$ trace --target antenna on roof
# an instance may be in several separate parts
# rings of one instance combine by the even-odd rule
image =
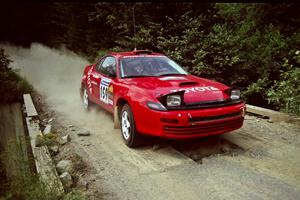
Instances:
[[[134,35],[134,51],[136,51],[137,50],[136,45],[136,37],[135,39],[136,32],[135,17],[135,5],[134,5],[132,10],[133,14],[133,21]]]

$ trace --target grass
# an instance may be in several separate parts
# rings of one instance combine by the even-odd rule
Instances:
[[[76,190],[72,190],[67,194],[63,196],[58,196],[53,190],[49,190],[47,186],[40,180],[38,175],[32,170],[32,163],[35,161],[32,157],[28,159],[25,157],[21,147],[14,141],[9,141],[5,151],[0,155],[0,161],[2,161],[2,165],[0,165],[0,172],[7,172],[4,176],[3,173],[1,178],[6,177],[6,180],[1,179],[2,195],[0,192],[0,200],[59,200],[84,200],[86,199],[81,191]],[[47,139],[47,143],[55,138],[54,134],[50,134]],[[25,140],[24,138],[21,140]]]
[[[47,186],[41,181],[39,176],[35,172],[33,165],[35,159],[31,156],[27,156],[27,150],[22,148],[21,143],[29,144],[30,142],[24,137],[17,140],[7,141],[6,146],[0,149],[0,200],[57,200],[61,199],[72,200],[81,200],[85,199],[83,195],[80,191],[72,191],[68,194],[64,196],[58,196],[54,191],[56,190],[49,190]],[[0,92],[2,96],[0,99],[0,103],[5,103],[21,101],[24,93],[32,93],[34,90],[32,85],[27,80],[23,78],[14,70],[8,67],[11,61],[0,47]],[[57,143],[56,139],[57,135],[52,133],[40,138],[41,145],[51,146]]]
[[[63,200],[86,200],[85,196],[83,195],[81,191],[77,190],[73,190],[67,194],[63,197]]]
[[[7,177],[6,183],[8,186],[5,192],[0,199],[3,200],[10,200],[14,199],[23,200],[42,200],[40,199],[47,200],[56,200],[60,198],[53,192],[48,190],[46,186],[40,181],[38,176],[32,169],[33,158],[29,157],[28,160],[20,145],[18,145],[16,141],[9,141],[5,151],[1,155],[1,160],[3,164],[2,167],[5,169]],[[23,137],[22,140],[26,140]]]
[[[1,81],[0,88],[0,93],[2,94],[6,94],[1,97],[0,102],[14,102],[22,100],[22,97],[24,93],[32,93],[33,89],[32,85],[25,79],[20,76],[16,71],[9,69],[10,70],[0,71],[0,83]]]
[[[60,144],[57,141],[57,136],[58,138],[57,134],[53,133],[49,133],[47,134],[41,135],[37,135],[36,140],[36,144],[38,144],[38,146],[43,146],[45,145],[49,147],[52,146]]]

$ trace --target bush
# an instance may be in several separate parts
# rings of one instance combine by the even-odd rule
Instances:
[[[7,31],[3,32],[4,38],[10,38],[13,42],[21,41],[19,35],[14,35],[21,26],[27,36],[33,30],[40,30],[40,37],[38,41],[56,48],[63,44],[68,48],[77,53],[85,55],[91,62],[103,55],[103,49],[110,49],[116,46],[123,50],[132,50],[136,45],[138,49],[149,49],[164,53],[189,70],[192,74],[206,78],[213,79],[229,85],[235,85],[241,88],[243,96],[248,103],[260,106],[275,108],[290,107],[294,101],[297,105],[296,96],[286,102],[284,94],[279,98],[279,93],[283,92],[284,84],[292,84],[293,74],[297,75],[297,70],[284,67],[282,63],[285,57],[296,69],[298,65],[290,52],[300,47],[300,20],[299,16],[300,8],[297,4],[227,3],[151,3],[127,2],[119,3],[99,2],[95,3],[70,4],[64,3],[53,3],[41,6],[28,4],[8,7],[3,9],[2,16],[11,15],[16,21],[16,26],[8,26],[4,19],[3,23]],[[1,51],[1,69],[9,63]],[[12,13],[23,14],[29,18],[20,19]],[[36,19],[36,23],[32,23],[32,16],[42,16]],[[73,18],[68,17],[69,13],[77,13]],[[43,19],[48,19],[46,25]],[[12,90],[11,94],[18,93]],[[23,85],[27,83],[19,83]]]
[[[9,70],[9,67],[8,67],[11,61],[11,60],[7,58],[9,57],[5,54],[4,49],[0,48],[0,70],[1,72],[5,72],[5,71]]]
[[[173,24],[179,24],[177,30],[182,30],[181,33],[171,35],[163,34],[157,38],[158,47],[161,51],[165,51],[169,56],[182,65],[187,66],[192,74],[203,77],[216,80],[229,85],[239,86],[242,90],[242,96],[248,103],[264,107],[283,110],[294,113],[300,111],[291,111],[297,108],[299,97],[297,91],[297,87],[291,88],[297,83],[298,69],[290,69],[282,65],[282,61],[285,57],[295,64],[296,58],[291,59],[290,48],[294,48],[300,45],[300,34],[296,32],[289,37],[285,36],[276,25],[271,23],[267,24],[262,20],[263,17],[272,15],[266,5],[262,4],[216,4],[215,8],[217,13],[211,17],[208,24],[207,15],[203,15],[195,16],[188,12],[181,16],[178,21],[173,21]],[[285,89],[290,89],[291,93],[286,92]]]
[[[5,53],[3,49],[0,49],[0,83],[1,81],[0,88],[0,93],[5,95],[1,96],[0,102],[13,102],[22,100],[22,95],[25,93],[30,93],[34,90],[33,89],[32,85],[25,79],[19,76],[16,71],[9,68],[10,61],[11,62],[12,62]]]
[[[37,135],[36,140],[36,146],[38,143],[38,146],[43,146],[45,145],[49,147],[52,146],[57,145],[59,144],[57,140],[57,134],[51,133],[47,133],[49,134],[41,134]]]
[[[280,75],[280,79],[274,82],[276,83],[268,90],[267,95],[269,102],[271,102],[279,106],[283,111],[296,114],[300,116],[300,68],[295,66],[292,64],[290,64],[288,59],[285,59],[283,65],[286,71],[282,71]],[[295,59],[298,64],[300,64],[300,52],[296,51],[297,55],[296,53]]]

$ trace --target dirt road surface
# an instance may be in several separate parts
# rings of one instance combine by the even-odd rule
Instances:
[[[34,86],[39,92],[47,97],[46,101],[56,113],[61,123],[87,129],[91,132],[91,137],[77,137],[75,133],[71,136],[75,151],[88,163],[94,168],[95,183],[102,195],[103,199],[188,199],[286,199],[300,200],[300,126],[282,123],[270,123],[266,120],[257,118],[253,116],[246,116],[244,127],[240,130],[225,134],[221,136],[183,142],[176,142],[160,140],[155,140],[138,149],[130,149],[124,145],[119,130],[113,129],[112,117],[103,111],[95,110],[88,114],[82,109],[79,93],[80,80],[84,65],[89,63],[77,55],[68,51],[61,51],[50,49],[39,44],[33,44],[30,49],[25,49],[7,45],[2,45],[13,61],[14,68],[19,68],[21,72]]]

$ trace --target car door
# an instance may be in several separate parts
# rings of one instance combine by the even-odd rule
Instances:
[[[107,56],[100,61],[96,68],[96,70],[99,74],[99,79],[97,79],[98,87],[96,92],[94,93],[98,99],[100,105],[107,110],[111,112],[113,111],[113,94],[114,80],[116,76],[116,59],[112,56]]]
[[[104,60],[105,59],[101,59],[91,70],[91,72],[89,74],[89,79],[91,90],[90,97],[92,100],[92,101],[97,103],[98,104],[100,103],[99,94],[99,90],[101,78],[100,74],[99,69]]]

